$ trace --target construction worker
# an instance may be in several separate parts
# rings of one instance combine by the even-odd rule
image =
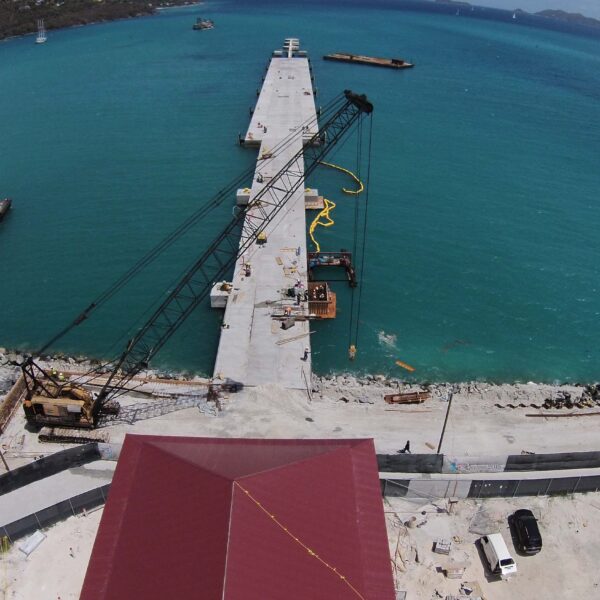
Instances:
[[[349,349],[349,358],[350,360],[354,360],[356,355],[357,350],[355,345],[351,345]]]
[[[59,372],[58,375],[58,379],[60,382],[64,382],[65,380],[65,375],[61,372]]]
[[[56,369],[54,368],[52,368],[50,372],[52,378],[56,379],[58,377],[58,373]]]
[[[302,359],[303,361],[307,361],[310,351],[308,347],[305,347],[304,352]]]

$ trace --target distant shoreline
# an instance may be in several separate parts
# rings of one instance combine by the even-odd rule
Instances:
[[[99,4],[93,0],[86,0],[76,7],[59,8],[43,5],[31,7],[26,10],[19,10],[25,6],[30,6],[25,1],[9,6],[0,6],[0,42],[35,34],[37,30],[37,20],[44,19],[46,31],[72,28],[155,15],[164,10],[178,7],[199,5],[203,4],[202,0],[178,0],[160,1],[152,5],[140,0],[134,0],[130,3],[116,3],[111,5]]]
[[[455,0],[374,0],[371,5],[374,8],[382,8],[394,10],[405,10],[435,14],[441,14],[458,18],[472,18],[498,22],[514,25],[524,25],[541,29],[573,34],[596,38],[600,38],[600,21],[574,13],[552,10],[530,13],[518,8],[508,9],[482,6],[464,1]],[[515,6],[519,5],[518,0],[515,0]]]
[[[562,10],[548,9],[536,12],[529,12],[517,7],[511,9],[483,6],[460,0],[416,0],[417,3],[439,7],[443,10],[435,11],[447,14],[453,13],[458,16],[480,18],[527,25],[539,28],[570,32],[584,33],[594,37],[600,36],[600,20],[577,13],[566,12]],[[401,4],[412,1],[410,0],[400,0]]]

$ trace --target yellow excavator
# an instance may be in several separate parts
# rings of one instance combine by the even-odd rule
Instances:
[[[46,384],[53,395],[45,395],[37,394],[24,401],[23,406],[26,418],[29,422],[38,426],[47,425],[71,426],[81,428],[92,428],[94,424],[92,409],[93,405],[93,398],[92,393],[79,386],[69,383],[56,387],[52,381]]]
[[[28,358],[21,366],[24,378],[26,390],[23,407],[27,421],[36,427],[49,426],[71,427],[91,429],[95,427],[94,409],[97,398],[97,394],[87,389],[79,383],[68,379],[61,373],[57,373],[54,369],[46,370],[35,363],[32,359]],[[118,404],[108,402],[104,407],[104,412],[111,414],[118,412]]]

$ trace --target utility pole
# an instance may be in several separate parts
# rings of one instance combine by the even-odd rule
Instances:
[[[450,396],[448,402],[448,406],[440,438],[439,443],[437,450],[437,454],[440,454],[441,447],[449,416],[451,406],[454,393],[455,392],[451,391],[449,393]]]
[[[1,450],[0,451],[0,457],[5,467],[7,472],[11,471],[10,470],[10,469]]]

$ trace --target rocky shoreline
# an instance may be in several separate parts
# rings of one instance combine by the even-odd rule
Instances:
[[[563,399],[562,404],[569,408],[580,401],[600,404],[600,383],[553,384],[530,382],[493,383],[481,381],[468,381],[456,383],[442,382],[409,382],[396,377],[387,377],[382,374],[368,374],[360,376],[348,373],[322,375],[312,374],[312,394],[345,402],[373,403],[384,395],[399,392],[428,392],[434,400],[448,401],[453,395],[470,396],[496,400],[499,406],[506,404],[510,407],[512,402],[521,403],[528,401],[546,403],[547,398],[552,402],[556,399]],[[102,366],[102,361],[84,356],[70,356],[60,353],[33,358],[43,367],[66,371],[85,371]],[[19,365],[25,360],[26,353],[15,350],[9,350],[0,347],[0,398],[14,384],[20,373]],[[177,380],[207,380],[202,376],[171,370],[151,369],[139,374],[144,377]]]
[[[393,394],[399,392],[428,392],[432,398],[445,402],[449,401],[453,396],[471,397],[475,399],[494,401],[497,408],[564,408],[600,406],[600,383],[582,384],[552,384],[531,382],[493,383],[478,381],[469,381],[457,383],[418,383],[406,382],[397,378],[387,378],[383,375],[369,375],[358,377],[349,374],[321,376],[313,375],[313,392],[331,398],[336,398],[343,402],[355,402],[372,404],[383,395]]]

